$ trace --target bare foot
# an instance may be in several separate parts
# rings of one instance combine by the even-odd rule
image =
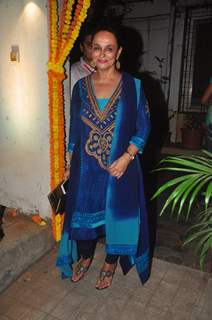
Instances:
[[[96,284],[95,288],[100,290],[108,288],[112,284],[113,278],[117,264],[118,263],[113,264],[109,264],[105,262],[100,272],[100,275],[96,283]]]
[[[85,259],[81,258],[77,263],[75,267],[74,268],[72,278],[71,276],[71,281],[73,282],[77,282],[81,280],[84,276],[85,274],[88,270],[91,264],[92,260],[92,258]]]

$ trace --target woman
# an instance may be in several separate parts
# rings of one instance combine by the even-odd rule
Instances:
[[[201,101],[203,104],[207,104],[209,105],[208,110],[206,117],[206,146],[208,151],[212,152],[212,76],[209,81],[209,83],[201,99]]]
[[[149,278],[149,246],[147,221],[142,178],[137,153],[142,153],[149,131],[149,115],[146,105],[146,101],[140,81],[125,73],[119,71],[119,59],[122,49],[119,35],[113,27],[104,26],[95,31],[92,41],[92,61],[96,68],[96,72],[78,81],[73,90],[71,109],[70,141],[68,149],[71,155],[71,181],[68,192],[64,228],[57,259],[57,266],[61,268],[63,277],[71,277],[72,282],[77,282],[81,280],[91,265],[97,239],[104,235],[106,239],[106,257],[96,283],[96,289],[105,289],[111,285],[118,259],[125,275],[135,264],[142,283]],[[71,265],[78,260],[73,271]]]

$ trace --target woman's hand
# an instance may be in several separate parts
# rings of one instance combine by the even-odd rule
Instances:
[[[126,170],[128,166],[131,161],[131,160],[130,156],[126,153],[124,153],[120,158],[115,161],[108,167],[108,171],[110,174],[118,179],[122,177]]]

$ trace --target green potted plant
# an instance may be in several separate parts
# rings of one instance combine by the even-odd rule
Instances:
[[[195,241],[196,249],[200,256],[200,266],[203,271],[206,255],[211,254],[212,246],[212,205],[211,201],[212,191],[212,153],[203,150],[203,155],[181,156],[174,156],[163,159],[160,163],[162,166],[155,170],[159,171],[166,170],[179,174],[179,176],[175,177],[168,181],[160,187],[158,189],[153,196],[152,199],[160,197],[165,191],[168,192],[168,196],[160,212],[160,216],[164,213],[165,209],[169,209],[170,214],[176,214],[177,218],[188,220],[193,210],[194,203],[199,201],[199,196],[203,197],[204,203],[204,207],[196,211],[197,217],[197,221],[190,229],[185,241],[185,244]]]
[[[184,126],[181,130],[182,140],[182,144],[185,148],[193,150],[201,148],[203,139],[204,132],[203,125],[204,121],[203,118],[203,114],[196,112],[192,112],[185,114],[185,116],[184,120],[185,120]]]

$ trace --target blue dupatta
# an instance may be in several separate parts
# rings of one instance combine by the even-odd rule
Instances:
[[[105,219],[106,247],[106,252],[112,254],[120,255],[120,264],[125,275],[135,264],[142,283],[146,282],[149,276],[150,271],[149,250],[149,241],[147,215],[145,203],[142,174],[139,162],[137,158],[130,163],[125,173],[120,180],[108,175],[108,181],[106,198]],[[119,100],[115,122],[115,126],[109,162],[111,163],[120,157],[126,150],[131,142],[137,146],[141,154],[149,132],[149,115],[146,106],[146,100],[139,80],[126,73],[123,72],[121,96]],[[67,230],[67,226],[70,226],[71,214],[67,214],[65,218],[64,228],[57,259],[57,266],[60,267],[63,276],[70,277],[72,273],[71,265],[78,259],[75,241],[70,239]],[[78,83],[78,94],[76,87],[72,100],[72,106],[74,103],[73,99],[80,100],[80,80]],[[78,148],[74,145],[76,141],[71,140],[74,151]],[[79,117],[75,113],[75,117],[80,122]]]

